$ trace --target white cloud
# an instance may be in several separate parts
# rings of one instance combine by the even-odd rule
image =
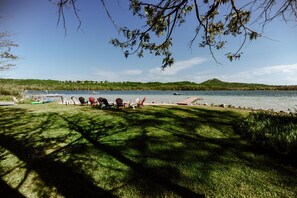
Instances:
[[[259,75],[268,74],[279,73],[277,74],[283,73],[281,74],[286,74],[290,75],[297,74],[297,64],[294,64],[290,65],[284,65],[274,66],[266,67],[258,69],[257,68],[255,72],[259,73],[257,74]]]
[[[231,75],[232,78],[240,80],[248,80],[249,82],[253,82],[269,84],[296,84],[297,82],[297,64],[292,64],[290,65],[281,65],[271,66],[253,69],[253,70],[241,72],[240,73]]]
[[[157,67],[150,70],[151,75],[152,74],[166,76],[172,76],[176,74],[181,71],[188,69],[192,67],[200,64],[204,62],[207,59],[197,57],[187,60],[183,61],[179,61],[175,63],[170,67],[168,67],[163,70],[161,68]]]
[[[94,76],[95,74],[96,78],[109,81],[120,81],[119,76],[116,72],[110,71],[99,70],[95,72],[94,71]]]
[[[224,81],[231,82],[257,83],[269,84],[274,85],[288,85],[297,84],[297,64],[292,64],[288,65],[283,65],[269,66],[260,68],[256,68],[251,70],[244,71],[236,73],[222,74],[218,73],[218,71],[208,72],[210,73],[200,74],[198,73],[195,77],[195,81],[197,81],[201,82],[205,80],[213,78],[217,78]]]
[[[122,73],[125,75],[138,75],[142,74],[142,70],[127,70]]]

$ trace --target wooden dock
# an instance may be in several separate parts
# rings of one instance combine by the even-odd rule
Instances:
[[[194,97],[189,97],[184,100],[176,103],[179,105],[188,105],[192,103],[197,100],[201,99],[202,98]]]
[[[43,98],[47,98],[52,97],[50,98],[55,97],[59,98],[64,96],[60,94],[46,94],[44,95],[36,95]]]

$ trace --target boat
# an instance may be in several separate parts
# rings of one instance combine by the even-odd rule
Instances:
[[[49,103],[54,101],[56,100],[50,99],[46,99],[39,101],[34,101],[30,103],[32,104],[40,104]]]
[[[56,100],[50,99],[46,99],[42,101],[44,102],[42,103],[49,103],[54,101]]]
[[[30,103],[32,104],[43,104],[43,101],[34,101],[32,102]]]
[[[173,95],[182,95],[182,93],[174,92]]]

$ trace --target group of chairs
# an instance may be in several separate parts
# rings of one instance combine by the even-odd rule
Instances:
[[[141,100],[140,101],[138,97],[135,102],[124,102],[123,99],[119,98],[116,99],[115,102],[111,102],[111,103],[105,98],[100,97],[96,99],[93,97],[89,97],[87,101],[84,97],[80,97],[77,99],[76,97],[72,96],[71,99],[72,100],[74,105],[85,105],[98,106],[101,108],[109,108],[114,107],[122,109],[122,108],[126,108],[130,107],[134,108],[139,107],[143,107],[146,99],[146,97],[145,97]]]

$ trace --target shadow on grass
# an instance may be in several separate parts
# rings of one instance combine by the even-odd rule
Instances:
[[[132,147],[138,150],[140,154],[146,158],[157,158],[170,163],[183,164],[193,166],[197,165],[199,170],[195,176],[199,175],[200,182],[211,185],[210,180],[213,168],[223,168],[228,171],[229,165],[236,164],[239,158],[247,166],[251,168],[263,171],[267,171],[267,167],[274,169],[280,175],[284,176],[283,183],[294,188],[297,184],[296,179],[292,179],[292,175],[296,176],[296,169],[287,168],[281,165],[285,163],[289,161],[282,161],[283,158],[273,159],[277,156],[271,154],[260,148],[251,144],[245,140],[236,133],[236,126],[240,120],[240,114],[230,111],[208,110],[209,109],[170,107],[157,107],[155,111],[154,107],[148,111],[135,112],[127,111],[124,117],[130,124],[135,125],[140,124],[143,126],[139,136],[126,142],[127,149]],[[158,139],[154,139],[146,137],[146,131],[150,126],[156,130],[165,132],[172,137],[166,140]],[[175,148],[170,145],[164,149],[158,150],[149,154],[145,149],[147,145],[153,144],[164,145],[170,141],[182,143],[181,147]],[[222,135],[219,137],[213,137],[218,134],[201,135],[200,131],[205,125],[218,131]],[[182,176],[179,175],[176,179],[177,182],[182,180]],[[296,159],[290,159],[291,162]],[[189,176],[187,179],[192,180]],[[261,157],[253,157],[257,155]],[[175,180],[175,178],[170,179]]]
[[[1,196],[15,198],[23,198],[26,197],[21,194],[15,189],[10,186],[4,181],[0,178],[0,192]]]
[[[177,197],[202,197],[215,194],[214,189],[218,182],[212,180],[212,173],[217,168],[222,169],[227,172],[230,165],[236,164],[239,159],[244,165],[257,169],[265,169],[267,161],[248,157],[247,153],[257,154],[257,150],[239,137],[234,131],[234,127],[239,115],[235,113],[193,108],[159,107],[151,107],[147,109],[127,110],[99,110],[95,109],[76,114],[67,113],[46,113],[42,114],[14,108],[1,108],[0,128],[0,147],[18,158],[26,170],[15,189],[9,185],[9,178],[1,181],[0,185],[8,189],[7,193],[12,191],[17,193],[27,181],[31,172],[36,172],[38,176],[32,191],[39,196],[49,197],[53,192],[66,197],[91,197],[142,196],[153,197],[160,196]],[[0,163],[1,177],[6,177],[19,167],[13,162],[8,166]],[[291,178],[296,173],[277,165],[269,164],[274,170]],[[281,181],[290,187],[296,185],[295,179]],[[3,159],[7,161],[10,157],[3,155]]]
[[[3,129],[0,132],[0,146],[11,153],[19,159],[24,165],[26,172],[13,192],[18,192],[18,188],[28,179],[28,175],[33,171],[37,173],[42,182],[37,184],[37,187],[32,191],[40,197],[50,197],[51,192],[50,189],[54,188],[57,193],[67,197],[96,197],[100,196],[105,197],[116,197],[108,191],[98,187],[90,177],[72,167],[68,164],[56,161],[54,153],[48,154],[44,153],[44,147],[47,147],[48,141],[55,142],[64,142],[67,138],[64,136],[60,136],[56,138],[42,139],[44,130],[52,127],[52,125],[56,120],[56,115],[52,114],[40,116],[41,115],[29,115],[23,110],[12,109],[11,114],[9,109],[1,109],[1,115],[5,118],[0,120],[1,126],[8,126],[12,123],[16,124],[15,130],[11,126],[8,131]],[[9,189],[0,194],[5,197],[10,195],[13,189]],[[3,169],[1,177],[2,177],[11,172],[10,170],[7,174]],[[76,144],[80,138],[72,142],[68,144]],[[19,121],[24,124],[23,127],[19,128]],[[13,116],[17,111],[17,120],[15,120]],[[7,189],[9,185],[0,184]],[[40,122],[38,118],[47,118]],[[34,123],[34,128],[29,126]],[[53,130],[58,129],[53,126]]]
[[[100,140],[101,138],[106,137],[106,133],[104,133],[103,129],[105,130],[107,129],[115,132],[107,135],[113,135],[117,133],[121,133],[126,132],[127,129],[122,125],[118,126],[114,125],[107,126],[107,123],[101,123],[94,124],[97,122],[90,118],[90,126],[82,126],[78,124],[82,122],[77,115],[69,118],[61,116],[69,125],[69,128],[81,134],[83,138],[87,140],[90,143],[97,149],[106,153],[114,158],[118,161],[127,166],[132,170],[129,176],[129,180],[134,182],[142,180],[146,183],[155,183],[154,188],[150,187],[150,189],[147,193],[152,196],[154,196],[159,193],[155,189],[162,189],[162,187],[179,195],[185,197],[205,197],[200,194],[194,192],[187,188],[172,182],[166,177],[164,177],[160,174],[158,174],[153,170],[144,166],[144,164],[140,162],[136,162],[122,154],[121,150],[124,148],[121,145],[120,147],[102,143]],[[142,131],[140,140],[137,136],[138,142],[142,145],[138,145],[141,151],[145,150],[145,144],[147,137],[145,136],[145,132]],[[161,167],[168,172],[170,172],[168,176],[172,176],[177,175],[176,170],[171,169],[168,167]],[[131,120],[125,119],[132,125]],[[141,126],[145,126],[145,124],[141,124]]]

